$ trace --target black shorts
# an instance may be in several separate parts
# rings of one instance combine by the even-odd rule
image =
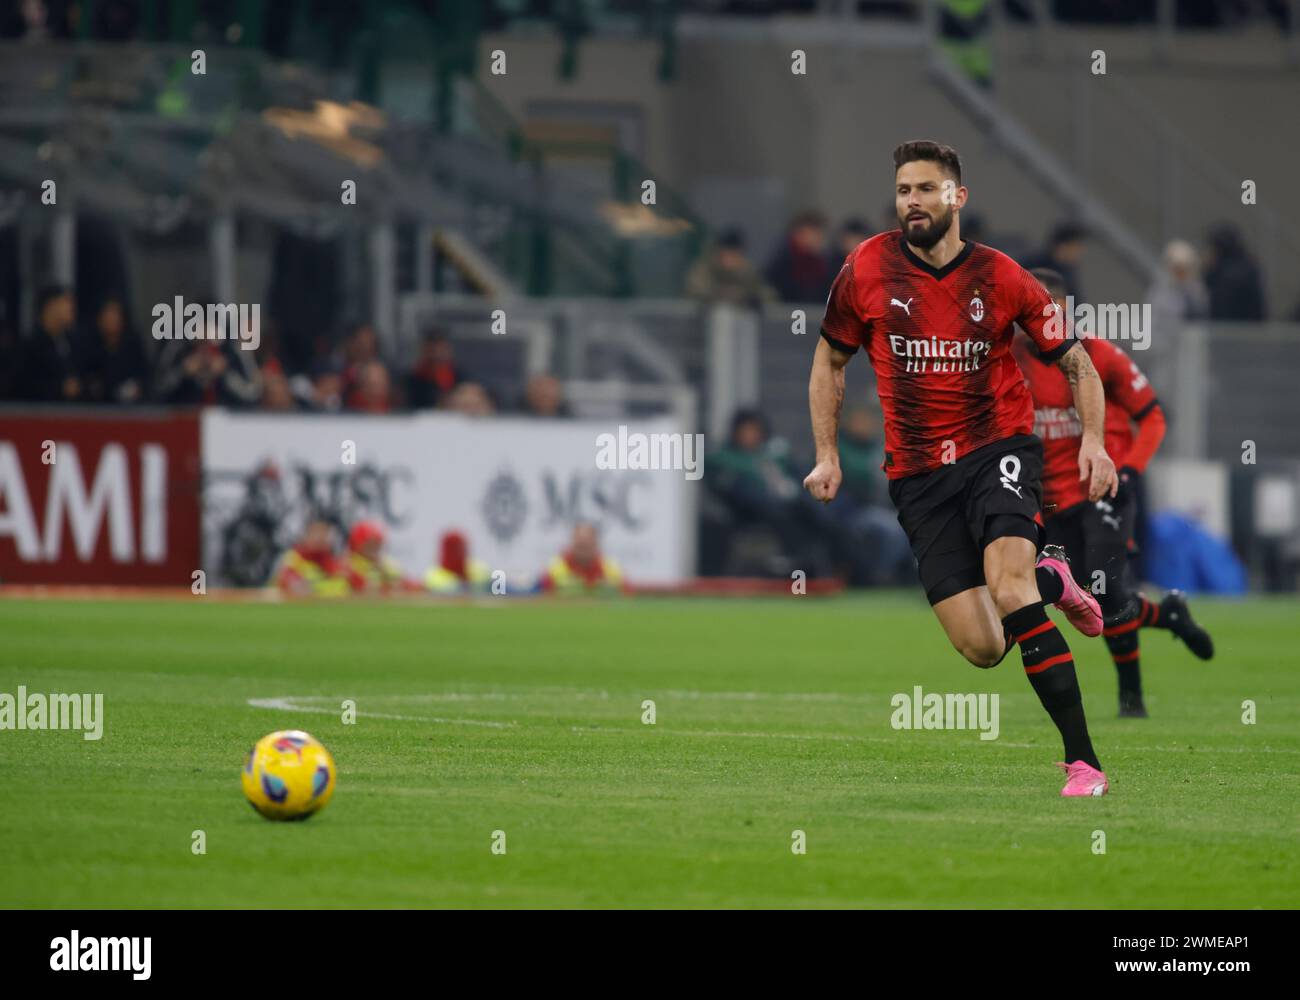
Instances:
[[[889,482],[889,493],[918,564],[920,580],[931,605],[973,587],[984,585],[983,548],[997,537],[1025,537],[1040,548],[1044,540],[1041,515],[1043,450],[1041,441],[1034,435],[1019,435],[986,445],[939,469]]]
[[[1133,539],[1136,520],[1136,496],[1131,491],[1120,503],[1107,497],[1094,503],[1086,500],[1049,517],[1045,526],[1047,543],[1063,546],[1070,561],[1072,573],[1079,584],[1095,594],[1107,617],[1118,613],[1126,602],[1129,589],[1126,574],[1130,556],[1135,550]]]

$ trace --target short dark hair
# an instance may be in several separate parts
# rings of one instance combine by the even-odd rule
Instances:
[[[716,245],[720,248],[740,251],[744,249],[745,245],[745,239],[743,231],[735,226],[724,230],[718,235]]]
[[[962,181],[962,173],[959,155],[953,147],[927,140],[913,140],[902,143],[894,150],[893,158],[896,171],[907,163],[920,160],[937,162],[953,177],[959,186]]]
[[[36,315],[40,316],[50,302],[57,298],[70,294],[71,289],[67,285],[52,283],[42,287],[38,293],[36,300]]]
[[[824,229],[828,226],[827,217],[817,209],[805,209],[795,216],[791,223],[791,229],[796,229],[808,226]]]
[[[1032,268],[1029,273],[1040,282],[1053,298],[1064,298],[1068,292],[1064,277],[1056,270],[1044,267]]]
[[[741,408],[734,413],[731,425],[730,438],[733,439],[740,428],[746,424],[755,423],[759,425],[764,438],[769,437],[770,431],[768,422],[764,414],[758,408]]]
[[[1078,222],[1067,221],[1059,224],[1054,227],[1051,233],[1049,242],[1051,246],[1058,246],[1062,244],[1087,239],[1089,235],[1087,228]]]

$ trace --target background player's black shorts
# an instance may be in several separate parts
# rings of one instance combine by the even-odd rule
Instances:
[[[1009,536],[1025,537],[1041,548],[1044,540],[1041,515],[1043,451],[1041,441],[1034,435],[1019,435],[984,446],[937,470],[890,481],[889,492],[918,563],[920,580],[931,606],[962,591],[985,584],[982,549],[995,538]]]
[[[1079,584],[1094,593],[1108,619],[1122,612],[1127,603],[1129,590],[1126,575],[1136,523],[1136,497],[1132,490],[1118,501],[1107,497],[1096,503],[1085,501],[1047,517],[1045,528],[1047,543],[1062,546],[1069,557],[1072,573]]]

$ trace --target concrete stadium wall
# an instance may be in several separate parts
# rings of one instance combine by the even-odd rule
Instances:
[[[925,76],[923,51],[865,51],[825,45],[806,46],[808,75],[792,75],[788,46],[759,42],[693,42],[680,45],[676,78],[666,82],[657,79],[658,45],[635,39],[593,39],[582,45],[578,75],[569,82],[556,77],[561,48],[555,39],[488,36],[482,56],[499,47],[508,51],[507,74],[482,81],[518,118],[528,120],[531,106],[557,101],[634,105],[644,120],[642,158],[658,177],[686,195],[709,224],[742,224],[750,238],[752,256],[766,258],[791,213],[817,206],[836,221],[857,214],[876,227],[892,196],[892,150],[897,141],[933,136],[961,149],[972,194],[970,210],[982,215],[993,245],[998,234],[1017,233],[1036,246],[1063,214],[1026,171],[995,147]],[[1113,288],[1126,301],[1144,290],[1118,263],[1097,252],[1080,269],[1086,286]]]
[[[1300,206],[1288,195],[1292,171],[1300,156],[1300,131],[1291,123],[1300,94],[1300,67],[1287,63],[1281,35],[1270,29],[1215,35],[1179,34],[1175,58],[1161,59],[1152,50],[1152,33],[1076,29],[1043,36],[1027,30],[1001,32],[996,52],[996,95],[1029,130],[1074,162],[1083,156],[1091,186],[1153,246],[1174,234],[1201,244],[1208,228],[1219,222],[1236,222],[1261,261],[1275,258],[1268,304],[1273,316],[1287,315],[1300,300],[1300,230]],[[1092,51],[1107,53],[1107,77],[1101,81],[1089,72]],[[1241,204],[1241,181],[1255,180],[1259,203],[1249,207]],[[1161,201],[1169,199],[1178,230],[1166,233],[1161,226]],[[1269,218],[1278,219],[1278,238],[1268,231]],[[1199,157],[1188,157],[1186,147],[1198,150]],[[1163,130],[1182,139],[1169,142]],[[1145,110],[1133,107],[1135,97]]]
[[[506,76],[482,75],[483,83],[521,120],[549,102],[623,108],[638,118],[639,155],[656,175],[686,195],[709,224],[741,224],[749,235],[753,257],[765,258],[791,212],[817,206],[836,220],[859,214],[876,227],[892,193],[891,147],[905,138],[930,137],[949,142],[963,152],[973,211],[983,216],[989,243],[1014,232],[1036,246],[1063,214],[1027,171],[999,150],[925,75],[925,50],[747,40],[681,41],[673,80],[658,79],[659,44],[636,38],[595,38],[582,42],[575,79],[559,80],[560,43],[551,36],[490,35],[482,43],[481,66],[494,48],[508,52]],[[1154,59],[1152,32],[1058,30],[1046,35],[1006,28],[996,44],[997,95],[1028,129],[1067,160],[1077,160],[1084,141],[1092,186],[1155,250],[1163,243],[1159,204],[1165,194],[1160,145],[1145,120],[1126,107],[1121,93],[1090,87],[1093,128],[1082,140],[1075,128],[1078,87],[1071,91],[1063,69],[1077,62],[1085,71],[1091,50],[1105,48],[1111,79],[1136,89],[1162,119],[1212,155],[1230,176],[1257,180],[1261,205],[1241,206],[1239,184],[1224,192],[1193,164],[1183,173],[1185,194],[1173,196],[1186,215],[1185,237],[1198,240],[1215,220],[1238,221],[1262,257],[1288,251],[1263,241],[1259,219],[1270,211],[1294,228],[1300,212],[1283,198],[1287,171],[1300,149],[1300,133],[1282,121],[1300,89],[1276,32],[1178,37],[1176,62]],[[1147,284],[1101,245],[1092,247],[1079,271],[1087,296],[1101,301],[1139,301]],[[1277,268],[1269,300],[1274,315],[1288,312],[1300,294],[1300,269]],[[796,45],[807,52],[807,76],[790,73],[790,52]]]

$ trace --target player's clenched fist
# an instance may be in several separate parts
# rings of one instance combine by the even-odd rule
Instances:
[[[814,498],[823,502],[829,502],[835,498],[842,481],[842,472],[837,462],[823,461],[818,463],[809,475],[804,479],[804,486]]]

